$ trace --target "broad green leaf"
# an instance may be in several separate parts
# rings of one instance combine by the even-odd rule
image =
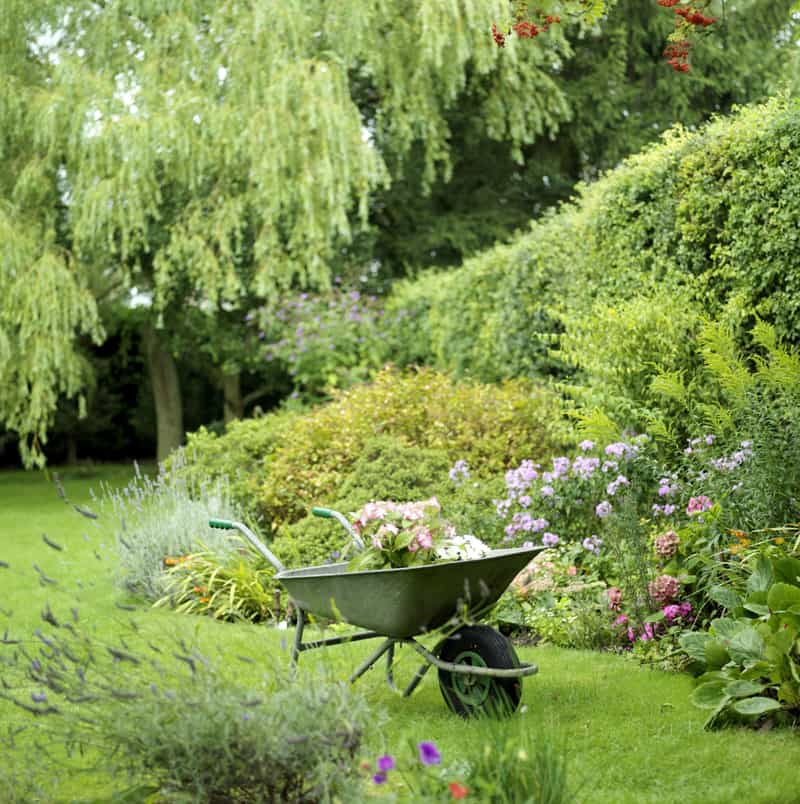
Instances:
[[[753,716],[780,709],[781,705],[773,699],[762,697],[754,697],[737,701],[732,705],[732,709],[738,713],[744,715]]]
[[[797,586],[800,586],[800,559],[789,557],[774,560],[773,563],[775,574],[775,579],[779,581]]]
[[[745,627],[731,638],[728,647],[732,660],[740,664],[745,665],[751,664],[758,661],[763,658],[765,649],[765,642],[755,629],[749,627]]]
[[[760,616],[768,616],[770,613],[770,609],[766,604],[762,603],[751,602],[749,600],[742,605],[744,609]]]
[[[709,669],[719,669],[725,666],[731,660],[731,656],[723,643],[716,639],[711,639],[705,643],[705,660]]]
[[[731,698],[725,691],[727,686],[726,682],[720,681],[714,681],[699,685],[692,693],[691,698],[692,703],[699,708],[710,709],[715,709],[722,705]]]
[[[729,611],[735,611],[742,607],[742,601],[739,595],[734,591],[728,587],[718,585],[711,587],[708,593],[709,598],[724,608]]]
[[[774,612],[795,611],[800,612],[800,587],[795,586],[785,583],[776,583],[769,590],[767,602],[770,610]]]
[[[729,640],[737,633],[743,629],[746,625],[736,620],[729,618],[719,618],[712,620],[710,629],[715,635],[724,640]]]
[[[727,685],[725,692],[732,698],[744,698],[760,694],[765,689],[765,685],[746,680],[737,680]]]
[[[688,656],[697,661],[705,663],[705,646],[712,638],[709,634],[702,632],[686,632],[680,636],[679,641],[680,647],[685,651]]]
[[[774,581],[774,576],[772,562],[761,554],[758,558],[753,572],[748,579],[747,584],[748,592],[767,592]]]

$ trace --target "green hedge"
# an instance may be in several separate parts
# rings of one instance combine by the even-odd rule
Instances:
[[[483,380],[523,376],[569,378],[577,371],[583,405],[603,407],[623,425],[641,426],[657,401],[648,380],[660,372],[692,372],[699,362],[691,344],[703,315],[718,319],[733,330],[743,346],[757,316],[775,325],[782,342],[800,344],[800,101],[781,96],[715,120],[697,131],[673,129],[656,145],[631,158],[593,184],[579,187],[572,202],[537,222],[511,245],[497,247],[466,262],[463,267],[445,276],[425,276],[399,287],[388,305],[397,320],[407,315],[416,325],[387,339],[399,361],[408,357]],[[628,376],[635,345],[637,377]]]

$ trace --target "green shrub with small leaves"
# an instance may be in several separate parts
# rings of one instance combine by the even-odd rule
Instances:
[[[293,522],[303,517],[310,507],[336,500],[345,481],[371,439],[380,434],[389,435],[412,447],[441,450],[452,464],[460,458],[467,461],[477,476],[491,476],[532,455],[548,458],[570,438],[561,417],[560,402],[554,394],[520,380],[507,382],[500,386],[456,382],[430,369],[406,372],[388,368],[378,374],[373,383],[353,388],[296,420],[284,443],[274,452],[258,494],[259,511],[267,521]]]

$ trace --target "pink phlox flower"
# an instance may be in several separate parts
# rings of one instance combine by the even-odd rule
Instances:
[[[700,496],[690,498],[689,502],[687,506],[686,513],[691,516],[697,514],[710,510],[713,504],[710,498],[704,495],[698,495]]]
[[[629,618],[624,614],[620,614],[614,621],[614,625],[618,626],[627,624]]]
[[[680,617],[680,606],[676,604],[670,604],[663,607],[662,612],[667,622],[671,623],[674,620]]]

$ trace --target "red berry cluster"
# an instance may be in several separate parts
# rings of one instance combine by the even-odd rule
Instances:
[[[541,33],[547,32],[550,26],[561,22],[560,16],[547,14],[537,11],[535,18],[536,22],[525,19],[527,15],[527,2],[516,2],[516,22],[511,25],[506,33],[501,32],[494,23],[492,27],[492,36],[496,45],[501,48],[505,46],[507,36],[514,33],[521,39],[533,39]]]
[[[699,8],[696,4],[678,5],[685,0],[656,0],[659,5],[666,8],[672,8],[675,15],[676,32],[670,36],[670,41],[663,54],[671,68],[678,72],[689,72],[691,68],[689,61],[689,52],[692,45],[691,41],[687,38],[696,32],[698,28],[706,29],[717,21],[714,17],[706,16],[701,9],[706,6],[708,2],[702,3]]]
[[[492,37],[496,45],[502,49],[505,45],[505,35],[498,30],[496,24],[493,23],[491,29],[492,33]]]

